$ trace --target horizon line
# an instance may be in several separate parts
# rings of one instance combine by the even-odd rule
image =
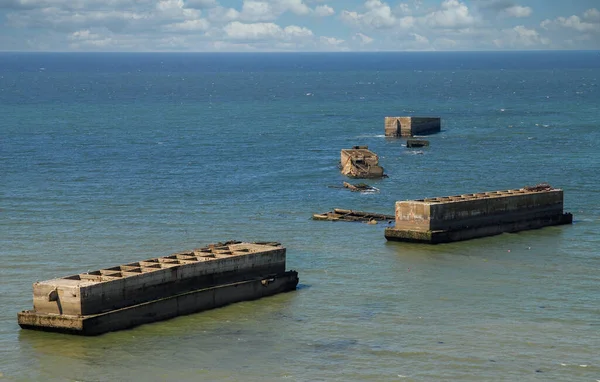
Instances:
[[[595,52],[600,53],[600,49],[532,49],[530,50],[524,49],[522,50],[421,50],[397,50],[399,51],[389,50],[359,51],[123,51],[119,50],[111,51],[38,51],[25,50],[23,51],[15,50],[0,50],[0,54],[10,53],[29,54],[46,54],[50,53],[73,54],[163,54],[356,54],[364,53],[375,54],[398,53],[424,53],[428,54],[443,53],[517,53],[556,52]]]

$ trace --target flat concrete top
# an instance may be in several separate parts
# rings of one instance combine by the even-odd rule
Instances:
[[[376,157],[377,155],[373,152],[367,149],[342,149],[342,153],[343,152],[353,157]]]
[[[80,280],[64,278],[56,278],[52,279],[34,283],[34,285],[46,285],[54,287],[83,287],[99,283],[97,281],[87,280]],[[69,276],[72,277],[74,276]]]
[[[231,241],[224,243],[211,244],[205,247],[195,249],[192,251],[181,252],[162,257],[154,258],[137,262],[111,267],[70,276],[37,282],[33,285],[45,285],[69,287],[81,287],[121,279],[126,277],[137,276],[147,273],[184,265],[197,263],[214,261],[226,258],[239,257],[257,253],[264,253],[278,250],[285,249],[280,243],[274,242],[248,242]]]
[[[460,202],[471,200],[478,200],[492,198],[512,197],[519,195],[527,195],[562,191],[562,189],[557,189],[550,187],[545,188],[525,187],[526,188],[498,191],[493,191],[459,195],[438,197],[413,200],[407,200],[407,202],[414,202],[426,204],[442,204]]]

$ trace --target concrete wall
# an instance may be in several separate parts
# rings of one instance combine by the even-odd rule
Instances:
[[[385,131],[385,136],[392,137],[397,137],[401,136],[401,121],[402,117],[385,117],[385,123],[384,121]]]
[[[521,231],[541,228],[550,226],[568,224],[572,224],[572,215],[567,213],[543,217],[522,220],[482,226],[471,226],[467,228],[445,231],[421,231],[403,230],[392,228],[385,228],[385,237],[389,240],[409,242],[427,243],[431,244],[446,243],[476,238],[496,235],[507,232],[517,232]]]
[[[559,215],[563,213],[563,190],[557,190],[533,192],[522,190],[508,190],[474,194],[469,194],[412,201],[401,201],[396,203],[396,229],[404,229],[418,231],[455,230],[471,227],[508,223],[522,220],[542,218]]]
[[[555,225],[568,224],[572,223],[572,215],[563,212],[563,191],[558,189],[531,190],[519,189],[423,199],[421,200],[396,202],[396,227],[385,228],[385,237],[389,240],[429,243],[433,244],[450,242],[500,234],[504,232],[515,232]]]
[[[441,131],[441,119],[434,117],[385,117],[385,135],[389,137],[409,137],[415,135],[428,134]]]
[[[206,252],[207,257],[201,256],[202,252],[177,254],[169,256],[77,275],[35,283],[33,287],[33,303],[35,312],[74,315],[89,315],[120,308],[200,288],[250,279],[256,277],[285,272],[286,250],[282,247],[263,247],[264,251],[253,253],[236,253],[218,250]]]
[[[284,292],[295,290],[298,283],[297,271],[289,271],[266,279],[257,279],[192,291],[108,312],[89,316],[50,315],[33,311],[23,311],[18,314],[19,325],[23,328],[86,335],[96,335],[111,331],[124,329],[151,322],[163,320],[182,315],[189,314],[230,304],[235,302],[252,300]]]
[[[370,150],[366,149],[342,149],[341,152],[340,157],[342,168],[343,169],[350,165],[353,160],[360,160],[364,162],[369,165],[378,165],[378,156]]]

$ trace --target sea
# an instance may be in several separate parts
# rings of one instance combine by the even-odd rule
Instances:
[[[0,53],[0,381],[599,381],[600,370],[600,51],[520,51],[514,52],[264,53]],[[287,268],[299,271],[300,283],[296,291],[90,338],[19,329],[16,313],[32,308],[32,286],[34,282],[147,259],[227,240],[278,241],[287,248]],[[393,222],[370,224],[311,220],[312,214],[339,208],[393,214],[395,201],[517,188],[544,183],[563,189],[565,210],[574,214],[573,224],[439,245],[386,242],[383,230]],[[405,139],[384,137],[385,116],[441,116],[442,132],[427,136],[430,147],[407,148]],[[339,173],[340,150],[363,144],[378,155],[388,177],[376,180],[349,180]],[[342,182],[364,182],[378,189],[375,193],[350,192]]]

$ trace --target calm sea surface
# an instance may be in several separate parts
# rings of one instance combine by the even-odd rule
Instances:
[[[242,381],[595,381],[600,380],[600,52],[523,52],[511,53],[252,54],[0,54],[0,380],[17,381],[213,380]],[[288,268],[300,271],[300,288],[295,292],[91,338],[19,330],[16,313],[32,306],[32,282],[144,259],[230,239],[280,241],[288,248]],[[386,224],[373,225],[311,221],[311,214],[338,207],[392,214],[396,200],[515,188],[545,182],[565,190],[565,208],[574,214],[574,224],[444,245],[431,246],[386,242],[383,233]],[[341,148],[364,144],[377,153],[389,178],[371,182],[381,193],[364,195],[339,188],[344,180],[337,168]],[[384,138],[383,118],[389,115],[441,116],[444,131],[429,137],[431,147],[407,150],[404,140]]]

